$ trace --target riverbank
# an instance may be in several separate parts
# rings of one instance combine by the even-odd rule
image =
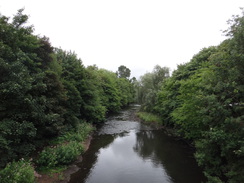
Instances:
[[[71,164],[66,167],[56,168],[52,169],[47,172],[36,172],[35,175],[37,183],[65,183],[69,182],[70,178],[70,176],[76,172],[80,169],[76,164],[81,162],[83,159],[83,154],[89,149],[90,143],[92,139],[93,132],[89,134],[89,135],[82,143],[84,149],[82,154],[78,156],[77,160],[75,161]],[[139,119],[136,115],[136,111],[130,111],[129,115],[129,120],[139,120]]]
[[[178,132],[177,129],[166,126],[163,124],[163,120],[158,116],[154,114],[146,112],[139,112],[135,113],[135,118],[137,118],[136,120],[141,122],[154,128],[159,129],[163,129],[164,131],[167,135],[172,137],[178,140],[183,141],[191,148],[195,150],[195,147],[192,141],[188,139],[188,140],[183,137],[183,135]]]
[[[32,156],[23,158],[17,161],[13,161],[8,163],[5,168],[0,170],[0,182],[13,182],[20,183],[18,182],[33,183],[35,182],[40,183],[58,183],[62,182],[65,183],[69,181],[70,175],[79,169],[74,165],[82,160],[82,156],[89,147],[92,136],[92,132],[94,128],[91,124],[83,123],[78,125],[76,129],[70,130],[54,139],[51,139],[45,147],[40,151],[36,152]]]
[[[82,142],[84,149],[83,153],[77,158],[77,160],[67,167],[60,171],[57,172],[56,173],[54,168],[54,172],[44,173],[36,173],[36,179],[37,183],[65,183],[69,182],[71,174],[72,174],[79,170],[79,169],[76,165],[77,163],[82,161],[83,159],[83,155],[88,149],[90,145],[90,143],[92,139],[92,134],[90,134],[84,142]]]
[[[154,114],[146,112],[138,112],[135,114],[140,120],[140,121],[146,124],[157,128],[161,128],[163,127],[161,118],[158,116]]]

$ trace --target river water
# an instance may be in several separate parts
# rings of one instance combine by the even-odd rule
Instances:
[[[166,135],[163,130],[158,130],[142,124],[133,118],[133,113],[140,108],[135,105],[128,109],[124,110],[119,114],[111,117],[100,127],[94,135],[89,148],[83,156],[83,161],[77,164],[80,169],[75,173],[71,175],[71,179],[69,183],[198,183],[205,182],[204,176],[195,161],[192,150],[183,142],[175,139]]]

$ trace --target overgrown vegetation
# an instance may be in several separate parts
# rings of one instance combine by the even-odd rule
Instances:
[[[68,142],[70,143],[58,145],[54,147],[50,147],[46,148],[40,153],[38,158],[36,162],[40,169],[43,168],[53,168],[57,166],[63,165],[67,165],[71,163],[82,153],[83,153],[84,149],[81,143],[74,141]]]
[[[84,152],[84,148],[81,142],[84,142],[93,129],[93,127],[89,124],[83,123],[78,126],[77,129],[70,132],[66,132],[66,133],[58,137],[51,142],[52,146],[46,148],[40,152],[35,163],[38,167],[39,170],[43,170],[50,169],[61,166],[70,164],[71,163],[76,160],[78,156]]]
[[[129,74],[123,74],[123,69],[118,71],[119,77],[113,72],[98,68],[94,66],[85,67],[75,53],[64,51],[61,49],[53,48],[47,37],[40,37],[33,34],[34,27],[26,24],[28,20],[28,16],[23,14],[23,10],[19,10],[12,20],[0,14],[0,119],[0,168],[5,167],[9,162],[16,161],[23,157],[27,157],[37,150],[43,148],[44,145],[49,145],[50,139],[54,139],[58,137],[58,141],[65,140],[70,141],[51,149],[47,148],[41,153],[37,162],[42,166],[53,166],[59,164],[66,164],[74,160],[77,155],[82,152],[82,148],[79,142],[84,136],[82,126],[84,122],[93,123],[103,122],[107,114],[111,112],[117,112],[123,107],[134,101],[134,94],[133,83],[129,80],[130,74],[129,69],[123,66]]]
[[[154,86],[154,76],[155,72],[149,73],[142,77],[138,84],[139,94],[146,100],[141,100],[144,110],[159,115],[163,121],[163,125],[173,128],[183,137],[192,141],[196,148],[196,152],[195,156],[199,165],[204,168],[204,172],[210,183],[237,183],[244,182],[244,176],[243,172],[244,166],[244,35],[244,11],[242,16],[234,16],[229,22],[230,28],[224,32],[229,37],[219,45],[203,49],[192,58],[188,63],[180,65],[173,73],[171,77],[161,77],[161,88],[157,90]]]
[[[29,161],[26,161],[22,159],[17,162],[8,163],[6,167],[2,170],[0,172],[0,179],[2,183],[33,183],[35,180],[34,173],[34,169]]]
[[[137,116],[145,122],[149,124],[153,124],[157,126],[161,126],[162,125],[162,121],[161,117],[155,114],[150,113],[146,112],[139,112],[138,111]]]

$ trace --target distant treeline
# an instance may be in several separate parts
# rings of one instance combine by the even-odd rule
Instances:
[[[228,30],[224,31],[227,37],[227,39],[217,46],[213,46],[203,49],[198,53],[187,63],[179,66],[170,77],[168,68],[163,68],[156,66],[153,72],[145,74],[138,82],[137,97],[142,104],[142,108],[146,111],[158,114],[163,121],[163,125],[174,128],[180,136],[182,136],[190,141],[195,145],[196,149],[195,157],[199,165],[203,167],[205,175],[208,179],[209,183],[221,183],[225,182],[232,183],[239,183],[244,182],[244,11],[242,16],[234,16],[228,22],[230,26]]]
[[[123,107],[134,101],[134,93],[133,80],[129,80],[130,74],[130,70],[124,66],[120,66],[116,73],[93,66],[85,67],[75,53],[64,51],[61,49],[53,48],[47,37],[40,37],[33,34],[34,26],[25,26],[29,16],[23,14],[23,10],[19,10],[13,18],[11,22],[7,17],[0,15],[0,156],[0,167],[5,166],[7,162],[14,160],[30,155],[32,152],[46,144],[48,140],[75,128],[85,121],[91,123],[98,123],[104,121],[107,113],[112,112],[117,112]]]

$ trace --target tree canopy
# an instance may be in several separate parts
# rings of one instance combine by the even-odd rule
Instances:
[[[200,166],[204,167],[204,172],[209,181],[218,183],[223,182],[236,183],[244,181],[243,171],[244,159],[244,130],[243,126],[244,112],[244,69],[244,54],[243,50],[244,46],[243,42],[244,28],[244,16],[234,16],[230,23],[230,29],[226,31],[229,38],[222,42],[220,45],[203,49],[190,60],[190,62],[178,66],[171,76],[164,81],[160,90],[157,94],[157,102],[154,108],[155,112],[160,115],[163,120],[165,125],[175,128],[180,135],[192,141],[196,148],[195,156]]]
[[[131,73],[130,69],[123,65],[122,64],[119,68],[118,66],[118,71],[116,73],[119,78],[124,78],[129,79],[131,74]]]
[[[165,79],[169,77],[169,68],[165,67],[162,67],[158,65],[156,65],[153,70],[152,72],[144,74],[144,75],[140,77],[140,80],[135,82],[135,83],[137,94],[136,99],[137,97],[137,102],[141,104],[144,111],[152,112],[154,111],[154,107],[157,101],[157,94],[162,86],[162,82],[163,83]]]
[[[127,72],[122,78],[118,78],[115,73],[93,66],[85,67],[75,53],[52,47],[47,37],[40,37],[33,34],[33,26],[26,26],[29,17],[23,13],[23,8],[17,12],[10,23],[10,19],[0,14],[0,99],[0,167],[4,166],[8,162],[28,155],[38,148],[42,147],[49,140],[69,130],[76,129],[79,124],[84,122],[97,123],[104,121],[108,113],[113,112],[118,112],[122,107],[127,105],[134,101],[133,97],[134,93],[133,84],[128,80],[123,80],[123,77],[130,77],[130,70],[124,66]]]

